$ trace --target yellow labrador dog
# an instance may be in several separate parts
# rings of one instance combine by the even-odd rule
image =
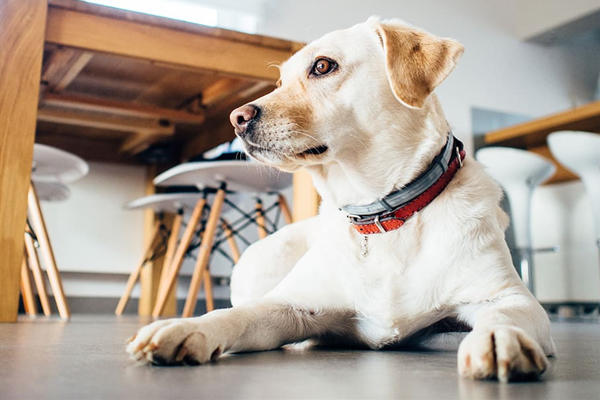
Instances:
[[[209,362],[225,352],[268,350],[290,343],[313,339],[381,349],[421,337],[444,321],[452,320],[471,329],[458,348],[458,368],[461,375],[477,379],[496,378],[502,381],[538,377],[549,365],[546,356],[554,353],[547,314],[522,283],[514,269],[503,234],[509,220],[499,206],[501,190],[473,159],[466,158],[462,145],[452,134],[433,90],[451,73],[464,48],[456,41],[435,36],[397,21],[382,21],[372,17],[365,23],[329,34],[305,47],[282,65],[280,85],[275,91],[232,112],[231,120],[249,155],[261,162],[288,171],[307,168],[323,200],[319,216],[286,227],[248,248],[235,268],[231,282],[233,308],[214,311],[198,318],[159,320],[139,330],[126,349],[136,359],[159,364]]]

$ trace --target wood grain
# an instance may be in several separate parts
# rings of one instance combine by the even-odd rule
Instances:
[[[182,65],[200,70],[222,72],[237,76],[262,80],[277,81],[279,74],[278,68],[269,68],[269,64],[276,64],[284,61],[294,52],[285,50],[232,40],[224,37],[206,36],[156,25],[149,25],[138,22],[96,15],[60,8],[51,7],[48,13],[46,36],[47,42],[89,50],[116,54],[172,64]]]
[[[20,274],[23,257],[23,228],[26,217],[27,195],[32,162],[36,112],[38,100],[47,5],[44,0],[1,0],[0,6],[0,196],[0,322],[9,322],[17,320]]]

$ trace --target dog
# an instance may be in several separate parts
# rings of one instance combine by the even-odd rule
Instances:
[[[196,318],[160,320],[140,329],[126,349],[133,358],[157,364],[200,364],[215,360],[223,353],[267,350],[310,339],[322,342],[381,349],[420,338],[443,321],[453,321],[471,329],[458,348],[458,372],[466,378],[507,380],[538,378],[546,369],[554,348],[547,314],[523,284],[515,270],[503,235],[509,219],[499,206],[502,191],[476,161],[466,156],[459,141],[454,138],[433,90],[452,72],[464,48],[455,40],[435,36],[397,20],[381,20],[373,16],[364,23],[326,35],[300,50],[281,66],[281,78],[275,91],[231,112],[231,122],[246,151],[254,159],[285,171],[308,170],[322,199],[318,216],[289,225],[248,248],[234,269],[231,282],[232,308],[217,310]],[[429,179],[435,182],[403,205],[396,204]]]

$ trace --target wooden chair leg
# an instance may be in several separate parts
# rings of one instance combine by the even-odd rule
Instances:
[[[222,227],[229,246],[230,248],[233,261],[237,264],[239,260],[240,256],[240,252],[236,242],[232,231],[230,226],[227,221],[223,219],[222,223]]]
[[[70,318],[70,311],[65,296],[60,275],[57,267],[55,258],[41,210],[38,198],[35,189],[31,183],[29,190],[28,199],[29,218],[32,224],[39,242],[40,248],[44,262],[59,314],[61,318],[66,319]]]
[[[152,315],[154,318],[158,318],[162,313],[166,304],[169,294],[173,290],[174,284],[195,231],[198,224],[201,219],[203,209],[206,203],[206,199],[202,198],[197,203],[193,211],[187,226],[179,243],[170,263],[167,276],[164,285],[160,285]]]
[[[197,260],[190,285],[182,316],[185,317],[190,317],[193,315],[197,299],[198,292],[201,286],[202,280],[207,281],[206,276],[207,267],[210,256],[215,235],[225,197],[225,190],[221,187],[217,192],[215,197],[200,246]],[[209,295],[207,290],[207,300]],[[212,289],[207,287],[206,289]]]
[[[133,289],[138,279],[145,264],[152,255],[160,240],[160,221],[157,220],[153,228],[152,238],[149,243],[143,254],[142,259],[130,275],[127,282],[125,290],[119,301],[115,310],[115,315],[119,316],[123,313],[131,295]]]
[[[30,278],[29,273],[25,257],[23,259],[21,270],[21,292],[26,313],[31,316],[37,316],[37,308],[34,297]]]
[[[205,296],[206,310],[208,312],[214,311],[214,301],[212,287],[212,282],[210,274],[210,271],[208,267],[206,267],[203,272],[203,276]],[[192,314],[193,316],[193,309]]]
[[[290,224],[293,222],[292,217],[292,215],[289,206],[285,197],[281,194],[279,194],[278,197],[278,202],[283,216],[286,223],[286,224]]]
[[[159,288],[157,294],[165,284],[166,285],[174,254],[177,248],[177,244],[182,225],[183,213],[177,213],[174,217],[171,226],[171,231],[169,237],[159,280]],[[168,293],[165,309],[161,312],[161,316],[170,315],[176,315],[176,290],[177,284],[175,280],[172,289]]]
[[[25,233],[24,238],[25,246],[27,261],[32,273],[43,312],[45,316],[51,316],[51,309],[45,283],[43,272],[40,266],[38,255],[32,238],[29,233]]]
[[[265,222],[264,211],[262,204],[262,201],[258,199],[256,203],[255,209],[256,211],[256,221],[258,225],[258,233],[259,239],[264,239],[268,234],[266,228]]]

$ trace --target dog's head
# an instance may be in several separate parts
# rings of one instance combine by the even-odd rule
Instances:
[[[271,93],[233,111],[230,118],[236,133],[242,140],[248,154],[259,161],[289,171],[305,166],[323,164],[337,160],[350,160],[358,154],[375,151],[389,144],[389,137],[382,141],[378,137],[391,130],[396,131],[396,143],[407,148],[415,148],[414,130],[420,130],[427,123],[424,119],[425,111],[431,107],[430,95],[452,70],[463,49],[462,45],[452,39],[440,38],[397,21],[382,22],[372,17],[366,22],[345,30],[330,33],[306,46],[282,65],[279,87]]]

